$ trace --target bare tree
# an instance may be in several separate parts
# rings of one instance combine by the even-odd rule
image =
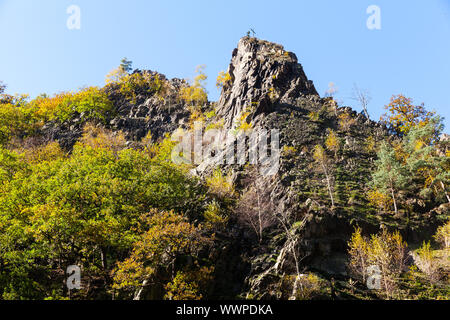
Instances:
[[[274,207],[270,199],[268,190],[263,186],[261,181],[257,182],[254,182],[250,188],[241,198],[236,209],[240,221],[245,225],[249,226],[256,234],[260,243],[262,242],[265,229],[274,225],[275,221],[274,214]]]
[[[285,245],[289,250],[292,254],[294,261],[295,265],[295,269],[297,276],[293,287],[292,294],[290,300],[295,299],[296,296],[299,289],[303,290],[303,286],[301,282],[302,272],[300,268],[300,264],[304,259],[308,257],[307,255],[300,257],[297,250],[300,238],[298,232],[304,229],[306,225],[307,219],[306,215],[301,222],[296,221],[288,211],[280,209],[276,210],[276,217],[278,221],[283,228],[287,237],[287,241]]]
[[[6,89],[6,85],[1,81],[0,82],[0,94],[4,93],[5,89]]]
[[[351,99],[358,102],[363,111],[368,119],[370,119],[370,117],[368,111],[368,106],[370,102],[372,99],[368,91],[360,89],[356,84],[354,84],[353,91]]]

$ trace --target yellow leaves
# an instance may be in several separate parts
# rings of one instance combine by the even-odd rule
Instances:
[[[450,250],[450,222],[449,220],[446,224],[438,228],[437,232],[435,236],[436,241],[437,241],[442,244],[442,245],[445,250]]]
[[[382,121],[388,124],[393,131],[401,135],[407,135],[411,129],[416,126],[422,127],[429,123],[430,120],[435,116],[435,112],[429,112],[425,110],[424,105],[413,105],[413,100],[400,94],[392,96],[389,104],[384,107],[389,113],[384,114],[381,118]]]
[[[64,102],[68,102],[74,95],[73,93],[69,92],[64,92],[62,93],[56,94],[52,97],[39,97],[31,102],[32,107],[35,111],[34,116],[45,121],[48,120],[54,120],[57,116],[58,112],[63,106]]]
[[[32,113],[32,117],[38,119],[45,121],[51,120],[49,121],[57,120],[64,121],[70,118],[75,112],[84,113],[86,118],[104,119],[105,113],[111,110],[112,105],[105,93],[99,87],[86,87],[77,92],[65,92],[56,94],[52,97],[40,96],[29,103],[29,108]]]
[[[238,119],[239,122],[238,123],[237,130],[241,130],[246,131],[252,129],[253,127],[252,123],[248,123],[247,120],[251,113],[250,111],[245,111],[247,112],[242,112],[239,118]]]
[[[207,284],[211,279],[214,271],[214,267],[202,267],[197,270],[184,272],[178,272],[175,278],[169,283],[165,286],[166,292],[165,299],[178,301],[181,300],[200,300],[204,297],[200,292],[206,290]]]
[[[368,199],[371,205],[379,209],[380,210],[389,211],[393,204],[393,201],[391,197],[377,190],[370,190],[368,194]]]
[[[336,158],[337,154],[337,153],[340,149],[340,142],[338,137],[334,131],[332,130],[330,130],[325,142],[325,145],[328,150],[334,152]]]
[[[283,156],[290,157],[292,157],[296,155],[297,153],[297,149],[295,147],[291,146],[284,145],[282,151]]]
[[[347,112],[343,112],[345,113],[341,113],[338,117],[339,121],[339,125],[342,131],[349,131],[353,125],[354,126],[356,123],[356,119],[355,119]]]
[[[41,146],[28,148],[23,150],[24,156],[25,161],[31,164],[41,163],[45,161],[53,161],[65,157],[65,153],[61,148],[58,142],[51,142],[51,143]]]
[[[319,112],[315,112],[313,111],[309,113],[308,116],[309,119],[314,122],[318,122],[320,119],[320,114]]]
[[[365,140],[365,150],[369,153],[374,153],[378,150],[377,149],[376,141],[373,135],[369,135]]]
[[[188,104],[192,106],[202,106],[206,104],[208,100],[207,94],[203,83],[207,78],[203,71],[204,66],[199,66],[195,71],[199,74],[195,77],[194,82],[191,86],[185,87],[180,90],[180,98]]]
[[[126,140],[124,135],[121,131],[117,132],[113,132],[94,125],[89,123],[84,127],[82,139],[81,137],[80,141],[84,146],[88,146],[94,149],[104,149],[113,151],[117,152],[126,148]]]
[[[128,72],[122,68],[121,67],[117,67],[119,68],[114,69],[107,74],[105,78],[105,82],[107,85],[113,83],[117,83],[124,82],[126,77],[128,76]]]
[[[204,214],[204,216],[206,220],[206,227],[212,229],[225,227],[225,226],[228,221],[228,217],[223,214],[219,204],[218,203],[214,201],[214,202],[210,203],[207,208]]]
[[[403,271],[406,261],[406,253],[407,245],[403,240],[399,232],[390,233],[384,230],[378,235],[372,235],[370,239],[363,237],[360,228],[357,228],[349,243],[350,265],[352,272],[358,276],[364,281],[370,276],[369,271],[371,267],[376,267],[380,272],[382,289],[389,296],[396,287],[398,278]]]
[[[327,162],[327,158],[328,159],[325,151],[323,147],[319,145],[316,145],[313,150],[313,157],[315,161],[319,163],[323,163]]]
[[[189,254],[198,246],[207,240],[199,235],[200,229],[189,223],[186,219],[172,211],[168,212],[160,212],[153,208],[147,216],[142,218],[142,227],[148,226],[146,230],[139,241],[134,244],[133,250],[129,258],[122,262],[118,263],[117,267],[113,274],[114,278],[115,288],[137,287],[142,281],[151,279],[155,274],[157,268],[166,268],[170,269],[174,265],[176,256],[184,254]]]
[[[212,193],[214,193],[222,197],[234,197],[234,187],[231,174],[225,176],[220,169],[216,169],[211,177],[206,178],[206,183]]]
[[[231,83],[232,79],[230,74],[228,72],[226,73],[223,71],[221,71],[218,76],[216,81],[216,85],[218,89],[221,89],[230,83]]]

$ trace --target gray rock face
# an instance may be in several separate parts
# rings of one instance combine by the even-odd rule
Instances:
[[[224,117],[226,128],[232,127],[234,119],[245,112],[250,111],[253,120],[259,113],[270,112],[275,103],[291,103],[296,99],[302,96],[312,95],[319,96],[312,81],[308,80],[295,54],[285,51],[282,46],[253,38],[245,37],[240,40],[238,47],[234,50],[228,72],[232,80],[224,86],[217,108],[219,117]]]

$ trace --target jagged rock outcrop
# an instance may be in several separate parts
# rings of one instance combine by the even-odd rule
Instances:
[[[292,103],[299,97],[310,95],[318,95],[312,81],[308,80],[295,54],[287,51],[280,45],[248,37],[241,39],[237,47],[233,52],[231,63],[228,70],[231,80],[224,86],[223,91],[217,105],[218,115],[224,118],[226,127],[231,128],[234,119],[248,109],[252,109],[250,120],[254,121],[259,114],[271,111],[271,107],[276,103]]]
[[[122,131],[125,135],[126,140],[132,143],[140,140],[145,137],[150,131],[155,142],[164,137],[166,133],[171,133],[181,127],[185,128],[191,114],[184,101],[179,98],[179,93],[182,88],[189,85],[185,80],[177,79],[168,79],[162,74],[152,71],[147,71],[135,70],[134,73],[146,74],[150,78],[158,77],[158,79],[163,85],[163,92],[159,94],[146,92],[140,88],[136,88],[135,97],[134,101],[126,98],[120,91],[119,85],[114,83],[104,88],[114,107],[113,112],[107,116],[104,122],[99,122],[97,124],[114,131]],[[70,119],[63,123],[56,121],[50,122],[45,125],[42,130],[42,135],[46,137],[49,141],[57,140],[64,149],[70,150],[76,142],[82,135],[85,123],[83,114],[76,114]]]

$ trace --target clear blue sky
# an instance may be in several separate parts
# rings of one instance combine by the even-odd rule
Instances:
[[[121,58],[126,56],[133,61],[136,68],[156,70],[170,77],[193,78],[196,65],[204,64],[209,77],[208,90],[212,101],[219,96],[214,84],[217,73],[227,69],[233,48],[249,28],[254,28],[258,37],[285,45],[285,49],[296,53],[308,76],[322,95],[332,81],[340,88],[337,97],[347,105],[355,104],[350,98],[354,82],[371,92],[373,99],[369,107],[372,117],[378,119],[392,94],[402,93],[413,98],[416,103],[424,102],[429,109],[434,109],[446,118],[446,132],[450,126],[450,0],[369,0],[338,1],[328,0],[302,1],[229,0],[225,1],[207,0],[129,0],[125,1],[111,0],[0,0],[0,79],[7,83],[9,93],[28,93],[34,96],[40,93],[54,93],[87,85],[103,85],[105,74],[119,64]],[[373,3],[381,8],[382,30],[368,30],[366,8]],[[66,26],[68,15],[65,10],[73,3],[81,8],[81,30],[68,30]]]

